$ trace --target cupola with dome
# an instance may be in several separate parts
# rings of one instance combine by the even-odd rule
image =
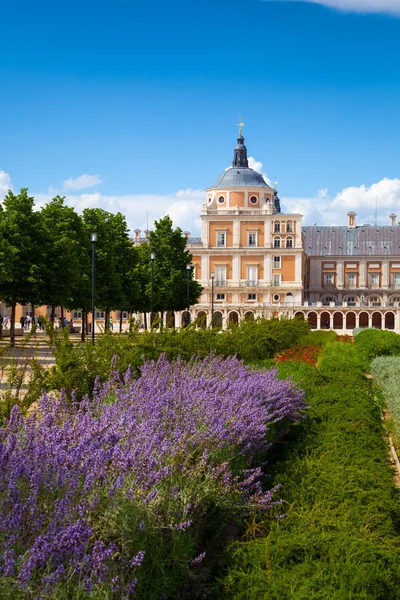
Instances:
[[[208,199],[207,208],[221,207],[219,208],[232,208],[249,207],[269,210],[275,213],[280,211],[280,201],[277,194],[277,191],[268,185],[260,173],[249,167],[247,152],[242,133],[242,129],[240,128],[236,146],[234,149],[234,156],[231,167],[221,173],[214,185],[207,189]]]

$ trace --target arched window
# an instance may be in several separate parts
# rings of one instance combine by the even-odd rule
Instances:
[[[292,221],[288,221],[286,224],[286,232],[289,233],[293,233],[293,223]]]
[[[286,240],[286,248],[292,248],[293,246],[293,239],[292,237],[288,237]]]
[[[275,237],[274,240],[274,248],[281,248],[281,239],[279,237]]]
[[[281,223],[278,221],[274,223],[274,232],[276,233],[280,233],[281,231]]]

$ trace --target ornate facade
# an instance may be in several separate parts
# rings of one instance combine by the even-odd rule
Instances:
[[[396,222],[397,215],[390,215],[390,226],[356,225],[356,213],[348,213],[348,227],[302,227],[302,214],[282,214],[277,191],[269,186],[260,174],[249,168],[244,140],[240,130],[231,168],[221,174],[214,185],[206,190],[206,201],[201,210],[201,239],[189,238],[196,278],[204,288],[199,304],[191,309],[191,317],[210,324],[213,315],[215,325],[222,326],[255,317],[295,317],[308,319],[312,328],[331,328],[343,333],[351,333],[354,327],[375,327],[400,330],[400,228]]]

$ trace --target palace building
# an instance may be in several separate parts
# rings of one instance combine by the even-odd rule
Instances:
[[[348,226],[302,226],[302,214],[289,214],[282,212],[277,190],[268,185],[261,174],[250,168],[243,136],[240,128],[231,168],[221,173],[213,185],[206,189],[205,202],[201,208],[201,238],[190,238],[189,232],[185,232],[193,259],[194,275],[204,289],[198,304],[185,311],[164,314],[165,325],[181,325],[196,320],[199,326],[225,327],[249,319],[260,317],[299,318],[308,320],[313,329],[332,329],[338,332],[351,334],[354,327],[373,327],[400,331],[400,228],[397,224],[397,215],[391,214],[388,226],[356,225],[356,213],[348,212]],[[148,239],[137,228],[133,244],[147,243]],[[29,314],[30,306],[18,306],[17,321],[22,314]],[[127,326],[127,314],[113,313],[113,320],[117,321],[121,318]],[[96,315],[99,331],[103,323],[104,314],[98,311]],[[37,314],[50,314],[50,307],[39,307]],[[80,311],[65,314],[79,320]],[[8,308],[0,305],[0,314],[9,314]]]
[[[191,319],[199,319],[208,324],[213,320],[216,326],[223,326],[256,317],[294,317],[307,319],[313,329],[332,329],[344,333],[351,333],[354,327],[373,327],[400,330],[400,228],[396,222],[397,215],[391,214],[388,226],[356,225],[356,213],[348,213],[348,225],[331,227],[302,226],[302,215],[282,213],[277,191],[269,186],[260,174],[249,167],[244,139],[240,129],[231,169],[223,172],[206,192],[206,200],[201,209],[201,239],[189,238],[196,278],[204,288],[199,304],[191,308]]]

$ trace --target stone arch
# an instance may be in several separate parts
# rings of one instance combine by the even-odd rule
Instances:
[[[305,316],[303,312],[296,312],[294,316],[297,320],[303,321],[305,320]]]
[[[348,295],[344,297],[344,302],[346,302],[348,306],[355,306],[359,299],[357,296],[353,295]]]
[[[385,315],[385,329],[389,329],[391,330],[395,329],[395,314],[392,312],[387,312]]]
[[[367,299],[368,306],[374,307],[383,305],[382,304],[382,299],[381,297],[376,295],[371,295],[373,296],[369,296]]]
[[[353,312],[348,312],[346,315],[346,329],[354,329],[356,326],[356,314]]]
[[[187,310],[182,312],[182,327],[186,327],[190,324],[191,320],[191,316],[189,310],[188,312]]]
[[[336,303],[336,299],[335,297],[330,295],[327,295],[322,297],[321,302],[323,306],[329,306],[331,302]]]
[[[207,315],[205,311],[199,311],[197,314],[196,320],[197,328],[204,329],[207,327]]]
[[[228,316],[228,323],[230,326],[239,324],[239,315],[237,311],[231,311]]]
[[[309,312],[307,316],[307,319],[311,329],[317,329],[317,313],[313,312]]]
[[[333,316],[333,329],[338,330],[344,329],[343,328],[343,313],[339,312],[335,312]]]
[[[167,311],[166,314],[166,327],[169,328],[175,328],[176,325],[175,320],[175,315],[174,311]]]
[[[253,311],[247,311],[244,315],[244,320],[247,321],[253,321],[255,320],[255,316]]]
[[[218,311],[214,311],[212,322],[212,327],[215,328],[222,328],[223,324],[223,316],[222,312]]]
[[[381,329],[382,327],[382,314],[379,312],[374,312],[372,315],[372,327],[374,328]]]
[[[400,306],[400,296],[396,295],[394,296],[389,297],[388,302],[389,305],[394,306]]]
[[[359,316],[359,327],[363,328],[368,327],[369,327],[369,316],[367,312],[361,312]]]
[[[325,311],[321,313],[321,326],[320,324],[321,329],[330,329],[330,313],[326,311]]]
[[[294,298],[292,293],[291,292],[287,292],[289,293],[286,293],[285,298],[285,302],[288,303],[293,303]]]

